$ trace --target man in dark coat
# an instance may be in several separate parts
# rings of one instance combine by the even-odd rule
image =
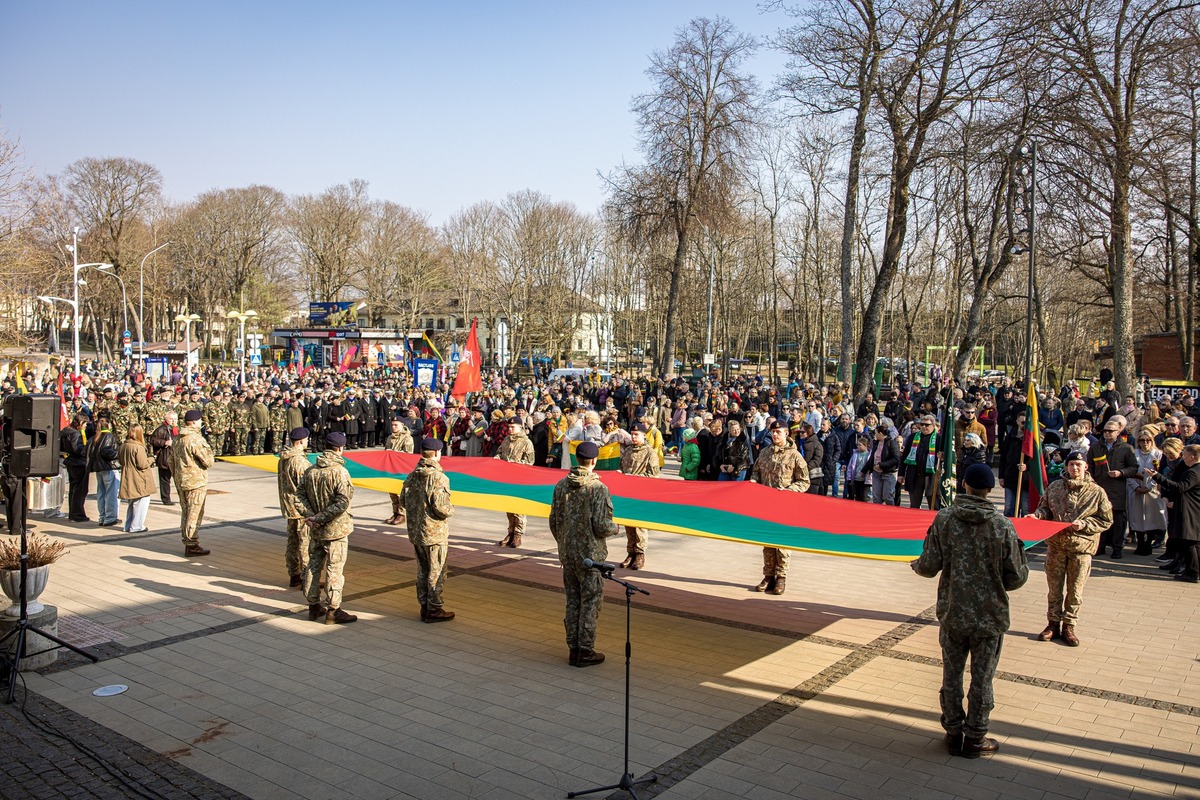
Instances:
[[[87,415],[82,413],[76,413],[69,426],[60,432],[60,451],[68,474],[68,516],[71,521],[82,522],[90,521],[86,515],[85,504],[89,489],[89,475],[86,465],[86,449],[81,432],[89,422]]]
[[[1176,580],[1191,583],[1200,583],[1200,444],[1192,444],[1183,448],[1180,468],[1173,469],[1172,478],[1164,478],[1151,469],[1146,473],[1156,479],[1173,504],[1169,512],[1180,541],[1184,563],[1183,571],[1174,576]]]
[[[1126,504],[1127,498],[1126,479],[1137,476],[1139,466],[1133,448],[1120,438],[1122,429],[1120,422],[1111,418],[1103,424],[1102,441],[1092,445],[1087,454],[1089,470],[1094,480],[1105,492],[1112,506],[1113,518],[1111,527],[1101,535],[1098,554],[1104,555],[1106,547],[1111,547],[1111,559],[1121,559],[1127,529]]]

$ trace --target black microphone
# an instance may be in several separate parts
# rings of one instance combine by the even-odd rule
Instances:
[[[596,562],[589,558],[583,558],[583,567],[591,569],[593,568],[598,570],[603,574],[611,574],[619,565],[603,562]]]

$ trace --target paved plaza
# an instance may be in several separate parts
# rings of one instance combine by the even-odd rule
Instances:
[[[624,593],[609,582],[597,646],[609,660],[586,670],[568,666],[562,626],[563,598],[555,548],[544,519],[530,519],[523,549],[497,548],[506,524],[502,514],[461,509],[453,519],[446,607],[459,615],[450,624],[422,624],[414,593],[415,561],[403,529],[381,524],[391,511],[386,494],[357,489],[344,605],[360,622],[340,627],[309,623],[302,595],[286,588],[283,521],[279,519],[274,475],[220,462],[213,468],[201,541],[211,556],[185,560],[178,533],[178,508],[152,504],[146,534],[34,518],[34,527],[68,541],[72,551],[53,567],[44,601],[60,608],[60,635],[100,656],[94,665],[66,652],[52,668],[24,674],[23,705],[0,706],[0,797],[77,797],[535,799],[617,782],[622,762]],[[991,730],[1003,749],[994,757],[971,761],[946,755],[938,722],[939,652],[933,610],[936,582],[915,576],[905,564],[797,554],[784,597],[751,593],[762,572],[759,547],[653,532],[644,571],[624,574],[650,591],[633,609],[632,772],[660,776],[639,795],[675,800],[822,798],[1200,798],[1200,619],[1198,587],[1167,580],[1151,558],[1098,559],[1086,592],[1077,648],[1033,641],[1045,623],[1045,583],[1036,549],[1027,586],[1013,594],[1013,627],[1004,643]],[[128,684],[125,694],[95,698],[95,687]],[[610,541],[613,560],[622,558],[622,538]]]

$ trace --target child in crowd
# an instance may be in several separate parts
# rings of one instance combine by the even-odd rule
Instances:
[[[857,436],[855,451],[851,455],[847,465],[845,474],[850,484],[849,499],[867,502],[866,492],[869,478],[866,472],[866,467],[869,454],[869,439],[865,436]]]

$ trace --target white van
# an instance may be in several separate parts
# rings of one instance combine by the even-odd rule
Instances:
[[[603,381],[607,381],[612,377],[611,372],[602,369],[598,370],[594,370],[590,368],[560,368],[552,371],[547,380],[552,381],[560,379],[569,379],[578,382],[586,380],[593,371],[597,371]]]

